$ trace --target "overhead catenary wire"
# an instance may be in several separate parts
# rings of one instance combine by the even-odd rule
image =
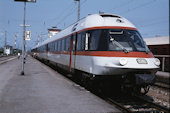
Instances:
[[[71,13],[69,13],[62,18],[56,25],[57,26],[63,23],[64,23],[65,20],[74,13],[76,13],[76,11],[77,7],[73,7],[71,11],[69,12]],[[81,7],[87,0],[84,0],[84,1],[80,3]]]
[[[121,7],[128,6],[126,5],[130,4],[136,0],[130,0],[126,2],[122,4],[123,3],[121,3],[115,7],[108,10],[109,11],[114,11],[121,8]]]
[[[61,19],[67,11],[71,11],[75,8],[73,7],[70,8],[70,6],[73,4],[71,3],[65,8],[67,9],[63,9],[59,14],[60,15],[52,19],[48,19],[51,21],[52,20],[61,20]]]
[[[166,23],[170,21],[168,20],[160,20],[158,21],[152,22],[145,24],[145,23],[141,25],[137,25],[138,29],[139,28],[147,27],[152,25],[153,27],[153,25],[162,24],[166,24]]]
[[[157,30],[157,34],[152,34],[152,32],[147,33],[143,33],[141,34],[143,38],[149,37],[162,36],[166,36],[163,34],[168,33],[170,32],[168,31],[162,31],[164,32],[160,31],[162,32],[158,31]]]
[[[152,4],[152,3],[158,1],[156,0],[151,0],[153,1],[146,2],[143,4],[141,4],[135,7],[127,9],[124,13],[123,11],[122,14],[128,14],[130,12],[135,11],[135,10],[146,6]],[[120,11],[120,13],[121,13],[121,12]]]
[[[162,26],[161,22],[157,22],[160,20],[165,25],[167,21],[165,23],[161,17],[165,18],[168,20],[164,15],[160,15],[160,12],[154,12],[159,14],[158,16],[143,15],[140,13],[142,10],[152,10],[152,6],[154,8],[158,6],[160,2],[157,0],[146,0],[142,1],[136,0],[121,0],[117,3],[111,0],[112,4],[113,5],[107,5],[110,7],[105,8],[104,11],[106,10],[107,12],[120,14],[121,15],[132,21],[130,21],[134,24],[136,23],[137,28],[141,29],[142,30],[141,32],[146,29],[150,31],[154,30],[156,31],[162,28],[158,27],[158,26]],[[34,26],[30,29],[37,29],[38,34],[42,34],[39,32],[42,32],[48,34],[47,28],[52,27],[50,26],[55,26],[62,29],[73,23],[73,19],[77,20],[75,16],[76,16],[77,10],[77,5],[74,4],[74,0],[64,0],[64,4],[61,8],[60,10],[57,3],[56,8],[51,5],[53,9],[52,11],[55,11],[54,15],[53,12],[48,16],[39,20],[39,18],[31,18],[27,19],[27,23],[34,24]],[[16,26],[18,32],[20,30],[20,26],[19,28],[18,26],[22,20],[21,20],[15,16],[10,17],[6,19],[7,18],[0,18],[2,24],[1,28],[2,30],[7,29],[6,27],[8,26],[8,30],[7,34],[10,33],[10,35],[8,35],[9,38],[14,36],[13,34],[16,32],[12,32],[13,28],[11,27]],[[83,16],[84,11],[86,7],[91,8],[87,11],[92,14],[97,9],[90,9],[92,8],[87,5],[94,1],[81,0],[81,6],[82,12],[81,16]],[[45,3],[46,5],[46,11],[48,11],[47,6],[54,1],[47,2],[49,1],[42,1],[40,2],[46,2],[42,4],[44,5]],[[108,2],[109,0],[107,1],[103,1],[103,7],[98,7],[101,8],[99,9],[104,8],[104,4]],[[35,38],[35,34],[33,30],[32,34]],[[4,38],[4,36],[1,36],[1,42]],[[97,4],[93,7],[97,8]],[[149,11],[145,13],[147,14],[151,12]],[[12,25],[9,28],[8,24]],[[63,4],[63,2],[62,1],[60,5]],[[152,29],[151,26],[155,26]],[[21,35],[20,31],[19,34]],[[168,22],[167,25],[169,25]],[[158,31],[161,32],[161,31],[162,30]],[[93,3],[92,6],[94,5]],[[159,6],[158,9],[160,8]]]
[[[72,14],[76,13],[77,7],[72,7],[70,11],[67,15],[63,15],[63,19],[62,17],[61,19],[62,16],[59,17],[61,18],[57,23],[56,25],[50,25],[53,26],[57,26],[57,27],[62,24],[64,24],[64,21],[69,18]],[[85,0],[81,2],[80,5],[83,6],[87,0]],[[44,33],[42,34],[48,35],[48,33]],[[69,9],[71,8],[66,8]],[[61,13],[62,13],[62,12],[61,11]],[[57,18],[57,17],[56,16],[56,18]]]

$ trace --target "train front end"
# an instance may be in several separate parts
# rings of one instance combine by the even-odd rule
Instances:
[[[89,31],[89,36],[94,39],[96,45],[95,54],[93,57],[93,74],[97,76],[97,75],[101,75],[100,78],[102,78],[101,76],[111,79],[117,84],[120,84],[121,89],[125,91],[125,90],[129,91],[132,90],[139,93],[146,94],[149,90],[149,86],[153,84],[155,81],[155,74],[159,68],[160,63],[159,59],[155,58],[147,46],[140,34],[134,26],[128,21],[119,17],[118,16],[116,20],[115,17],[108,17],[108,14],[107,16],[103,16],[105,24],[111,26],[107,26],[97,27],[97,29]],[[105,22],[114,22],[112,21],[113,20],[117,23],[113,25]],[[97,36],[93,37],[93,33],[94,35],[96,31]]]

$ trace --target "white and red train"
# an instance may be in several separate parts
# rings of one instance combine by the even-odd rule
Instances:
[[[95,14],[93,15],[89,15],[68,27],[57,34],[51,38],[46,40],[40,44],[32,48],[32,54],[36,57],[40,59],[53,64],[56,66],[68,71],[72,73],[79,73],[77,75],[84,84],[87,84],[87,81],[92,80],[98,80],[98,84],[105,82],[111,81],[111,85],[120,86],[121,89],[128,89],[130,88],[139,91],[143,88],[145,93],[149,92],[148,91],[148,86],[154,82],[155,76],[156,71],[159,69],[160,61],[154,57],[146,45],[141,36],[134,25],[130,23],[127,19],[117,15],[107,14]]]

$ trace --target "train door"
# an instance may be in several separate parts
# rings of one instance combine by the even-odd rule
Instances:
[[[71,73],[71,71],[74,72],[75,67],[76,53],[76,43],[77,37],[77,33],[76,33],[72,35],[71,38],[71,43],[70,56],[70,60],[69,69]]]

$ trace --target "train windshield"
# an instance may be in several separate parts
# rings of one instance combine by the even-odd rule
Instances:
[[[119,51],[123,51],[127,52],[132,51],[146,51],[147,53],[148,49],[145,44],[142,38],[138,32],[134,30],[118,29],[111,29],[109,30],[108,31],[107,38],[108,50]]]

